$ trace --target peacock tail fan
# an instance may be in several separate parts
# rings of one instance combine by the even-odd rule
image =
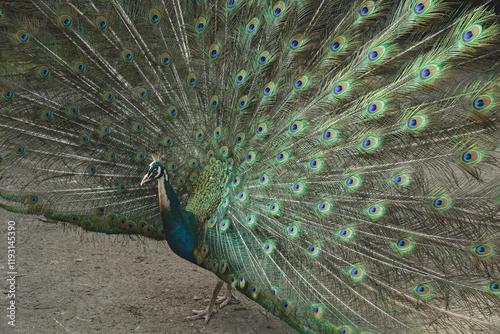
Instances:
[[[195,234],[189,256],[182,256],[208,269],[302,333],[393,333],[397,332],[496,333],[500,328],[500,218],[499,111],[500,57],[498,16],[489,1],[403,0],[399,1],[239,0],[190,1],[166,0],[90,0],[46,1],[1,2],[0,6],[0,207],[10,211],[36,215],[47,221],[61,221],[97,232],[135,234],[161,240],[167,238],[171,247],[181,247],[181,239],[171,238],[165,220],[175,220]],[[141,180],[152,173],[151,154],[161,183],[141,186]],[[162,202],[162,190],[170,202]]]

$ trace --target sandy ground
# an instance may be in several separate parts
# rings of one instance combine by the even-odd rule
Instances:
[[[88,232],[59,224],[47,224],[27,216],[8,213],[0,209],[0,275],[2,282],[0,321],[0,333],[169,333],[298,333],[287,325],[241,294],[237,293],[242,303],[227,306],[214,315],[207,325],[201,320],[186,322],[182,321],[194,309],[203,309],[202,300],[210,296],[215,285],[215,275],[183,260],[172,253],[165,242],[148,241],[122,236],[110,236]],[[7,227],[9,219],[15,221],[16,235],[16,314],[15,328],[8,325],[7,310],[9,289],[7,282]]]

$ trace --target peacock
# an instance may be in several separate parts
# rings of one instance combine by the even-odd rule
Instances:
[[[173,253],[214,273],[217,281],[209,306],[188,318],[209,320],[217,303],[229,304],[237,290],[301,333],[500,333],[500,166],[499,162],[500,36],[499,16],[492,1],[398,0],[139,0],[0,1],[0,207],[8,211],[33,215],[48,223],[61,222],[94,232],[135,235],[167,242]],[[225,297],[217,296],[226,283]]]

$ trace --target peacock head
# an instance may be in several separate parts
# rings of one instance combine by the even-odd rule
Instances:
[[[149,164],[146,168],[145,174],[141,182],[141,186],[150,181],[158,179],[165,177],[166,181],[168,181],[169,177],[166,169],[155,157],[154,160],[150,165]]]

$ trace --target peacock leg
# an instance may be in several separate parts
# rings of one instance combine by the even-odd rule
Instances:
[[[219,309],[220,309],[232,302],[235,303],[240,303],[240,300],[232,293],[233,289],[231,289],[230,285],[227,285],[227,289],[226,294],[225,296],[217,296],[216,302],[214,303],[219,305]],[[211,299],[206,299],[202,302],[207,303],[207,304],[211,302]]]
[[[184,320],[185,321],[195,320],[200,319],[205,319],[205,323],[209,323],[208,322],[212,313],[213,312],[217,312],[217,310],[214,310],[214,306],[217,300],[218,295],[224,283],[224,281],[223,281],[218,278],[217,279],[217,283],[212,295],[212,297],[209,304],[205,310],[195,310],[191,311],[196,315],[186,317]]]
[[[233,290],[231,289],[230,285],[227,285],[226,297],[218,297],[216,303],[219,304],[219,309],[220,309],[232,302],[235,303],[240,303],[240,300],[233,294]]]

